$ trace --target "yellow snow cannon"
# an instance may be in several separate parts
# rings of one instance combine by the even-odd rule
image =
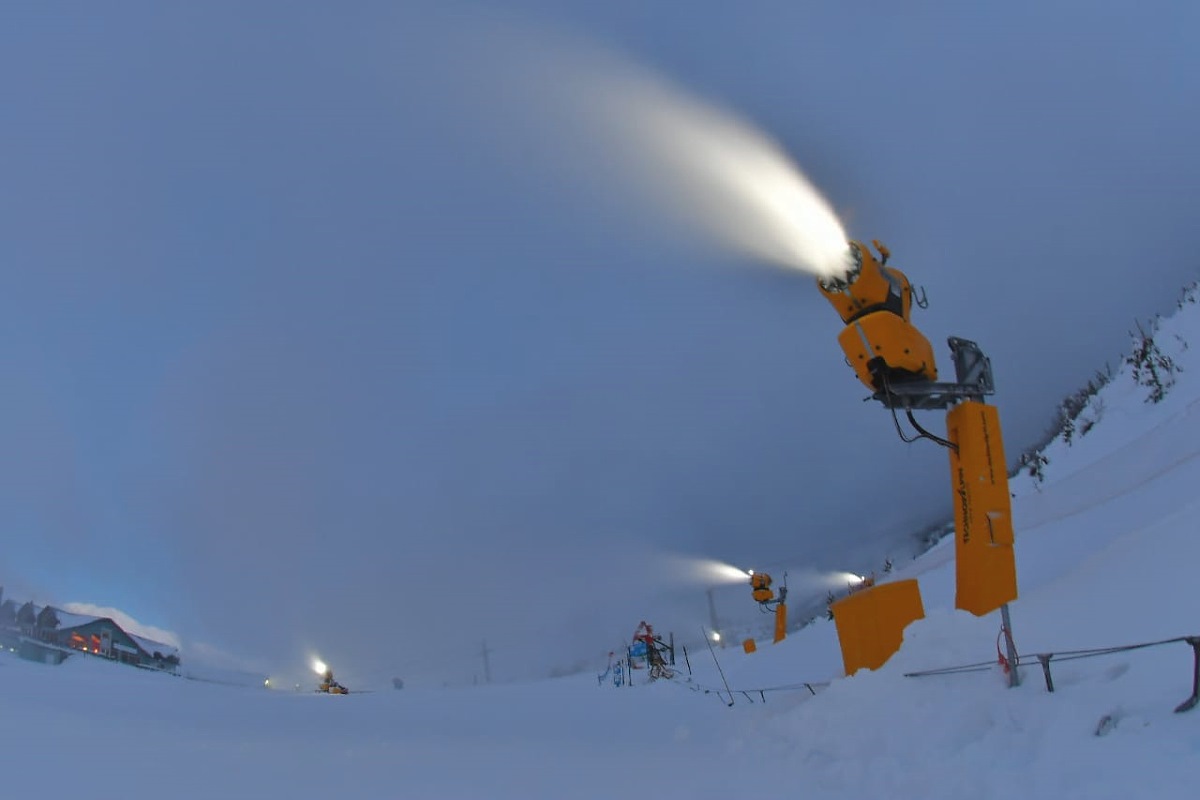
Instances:
[[[773,581],[769,573],[751,572],[749,580],[754,600],[759,603],[761,608],[766,611],[774,611],[775,617],[774,640],[777,643],[786,637],[787,615],[786,598],[787,594],[786,573],[777,599],[771,587]]]
[[[335,680],[331,669],[326,669],[323,673],[317,691],[321,693],[338,694],[348,694],[348,689]]]
[[[772,583],[772,579],[769,574],[756,572],[751,575],[749,580],[752,591],[753,599],[758,603],[763,604],[771,602],[774,598],[774,592],[770,587]]]
[[[852,240],[849,244],[849,269],[842,275],[818,278],[818,288],[839,314],[846,326],[837,339],[860,381],[874,392],[887,392],[890,385],[918,382],[934,382],[938,378],[931,344],[910,322],[913,290],[908,278],[899,270],[885,266],[890,254],[886,247],[875,241],[880,257],[876,258],[865,245]]]

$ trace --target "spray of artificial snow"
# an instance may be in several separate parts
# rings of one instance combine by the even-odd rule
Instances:
[[[749,572],[727,563],[711,559],[677,557],[673,562],[681,576],[692,582],[709,586],[742,583],[747,582],[749,578]]]
[[[680,582],[688,582],[711,586],[727,584],[747,583],[754,571],[717,560],[675,555],[663,555],[663,563],[667,573]],[[800,591],[839,589],[856,586],[864,581],[865,577],[849,571],[820,571],[802,567],[788,570],[777,564],[772,564],[772,569],[764,570],[773,574],[774,581],[781,585],[786,578],[791,587]]]
[[[684,215],[722,243],[754,258],[824,276],[844,272],[847,261],[847,235],[828,203],[779,146],[747,122],[693,96],[653,74],[611,58],[582,61],[573,77],[580,85],[575,107],[591,121],[594,130],[605,138],[614,165],[650,199]]]
[[[544,33],[535,36],[526,31],[505,45],[489,40],[499,68],[491,77],[504,85],[489,92],[488,102],[497,108],[492,122],[499,125],[501,117],[528,137],[540,138],[542,155],[552,155],[568,172],[587,176],[596,187],[630,194],[649,212],[683,222],[722,245],[755,259],[824,276],[842,274],[848,265],[847,235],[828,203],[778,144],[745,120],[691,94],[649,70],[587,44]]]

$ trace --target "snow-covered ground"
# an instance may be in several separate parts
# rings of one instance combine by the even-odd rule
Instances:
[[[98,797],[357,797],[522,798],[653,797],[956,798],[1178,798],[1194,796],[1200,768],[1200,711],[1172,712],[1192,692],[1192,651],[1182,643],[1051,664],[1056,692],[1048,694],[1038,665],[1022,669],[1023,686],[1010,690],[999,666],[964,674],[906,678],[904,673],[995,660],[999,615],[979,619],[953,609],[953,543],[949,538],[921,558],[897,568],[894,577],[919,577],[928,617],[909,627],[902,651],[879,671],[842,679],[834,626],[822,621],[748,656],[733,648],[717,650],[733,702],[707,650],[689,653],[693,674],[668,681],[617,688],[588,675],[516,685],[369,692],[344,696],[221,685],[144,672],[80,657],[54,668],[0,656],[0,783],[7,796],[70,791]],[[1200,310],[1190,304],[1163,324],[1157,340],[1185,369],[1162,404],[1147,404],[1124,368],[1084,413],[1100,420],[1085,436],[1049,446],[1043,484],[1023,475],[1013,481],[1020,599],[1011,606],[1018,650],[1030,654],[1138,643],[1200,633],[1200,593],[1194,580],[1200,551],[1196,520],[1200,500],[1200,364],[1181,343],[1200,343]]]

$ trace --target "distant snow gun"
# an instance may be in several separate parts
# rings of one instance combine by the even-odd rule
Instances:
[[[349,693],[349,690],[335,680],[332,669],[322,663],[318,662],[314,665],[314,669],[320,676],[320,681],[316,690],[318,693],[337,694],[343,695]]]
[[[787,589],[785,572],[784,583],[780,588],[778,598],[771,587],[773,582],[771,575],[751,570],[749,574],[749,581],[752,591],[752,597],[759,605],[761,610],[765,612],[773,612],[775,616],[774,633],[773,641],[777,643],[786,638],[787,610],[786,603]],[[744,648],[748,653],[754,650],[752,638],[743,643]]]
[[[923,291],[918,297],[905,273],[887,266],[891,252],[876,239],[877,258],[864,243],[849,241],[845,273],[818,278],[818,289],[837,312],[845,326],[837,340],[860,381],[872,391],[872,398],[890,410],[902,441],[929,440],[949,449],[956,527],[956,607],[980,616],[1000,608],[1011,686],[1018,683],[1015,646],[1012,640],[1008,603],[1017,598],[1011,508],[1006,465],[997,409],[982,400],[995,392],[990,361],[974,342],[952,336],[948,341],[955,369],[954,382],[939,382],[932,348],[927,338],[911,323],[912,305],[924,308],[929,305]],[[877,668],[898,649],[904,626],[924,614],[915,580],[870,587],[836,602],[832,607],[848,675],[859,667]],[[940,437],[920,425],[913,411],[947,409],[947,436]],[[905,434],[897,412],[903,410],[916,435]]]

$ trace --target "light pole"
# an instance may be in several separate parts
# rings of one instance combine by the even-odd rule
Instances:
[[[706,592],[707,596],[710,618],[710,627],[718,643],[721,647],[725,646],[724,637],[721,635],[715,603],[714,594],[715,587],[709,587]]]

